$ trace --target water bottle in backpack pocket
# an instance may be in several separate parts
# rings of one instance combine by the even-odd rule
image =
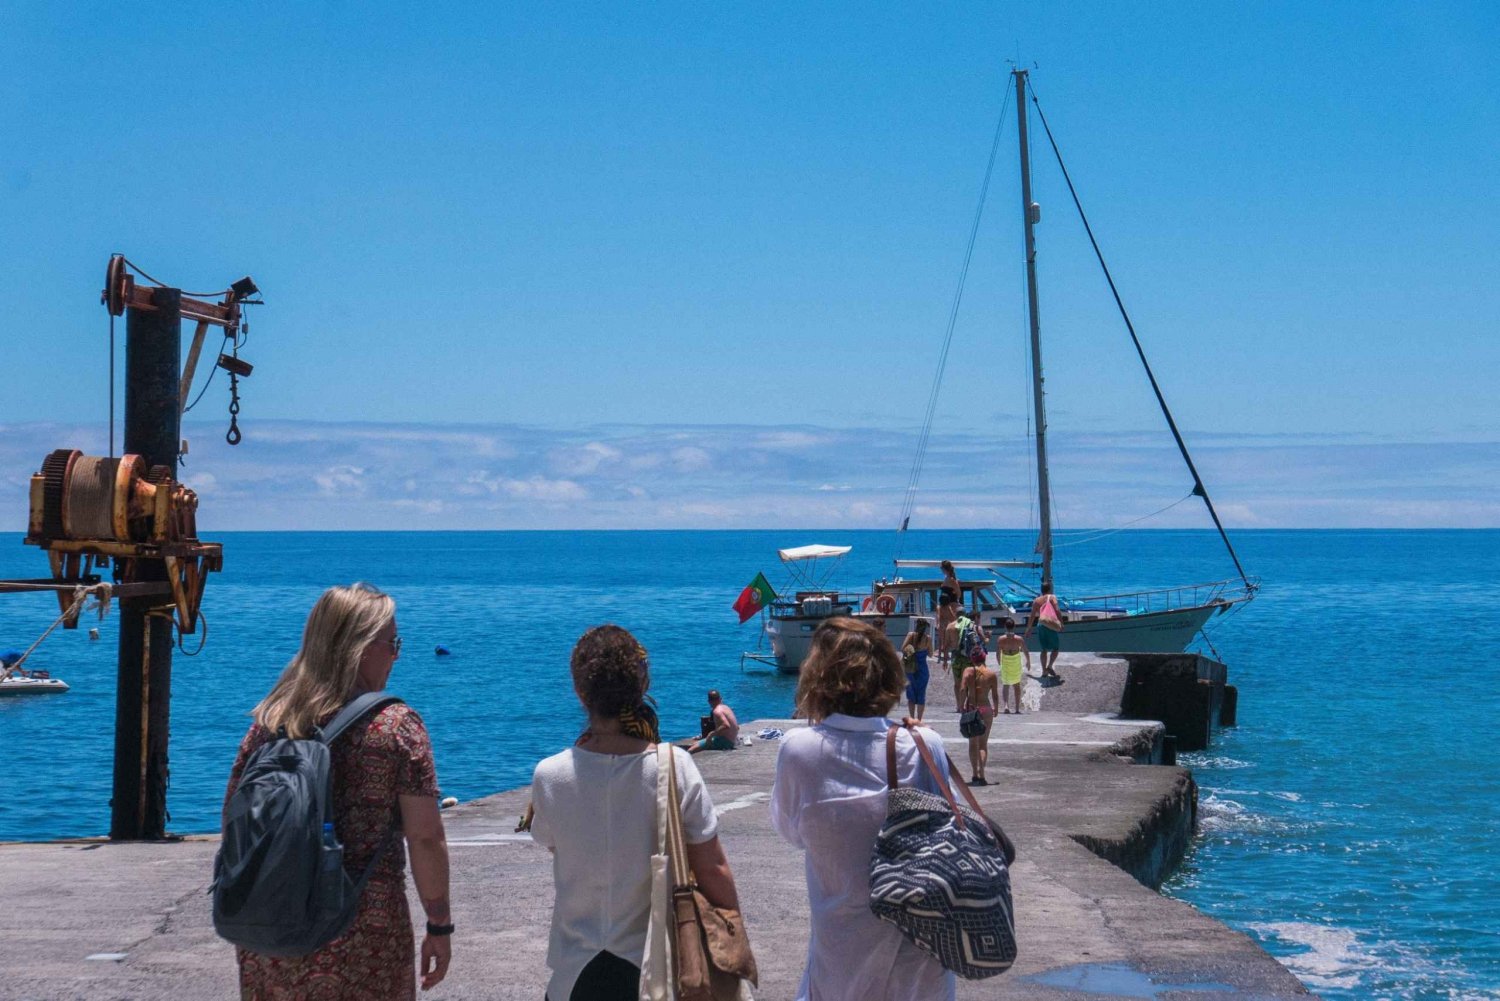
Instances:
[[[321,913],[325,915],[336,914],[343,909],[345,902],[345,886],[347,878],[343,865],[344,848],[337,840],[332,822],[324,822],[320,857],[318,881],[318,897]]]

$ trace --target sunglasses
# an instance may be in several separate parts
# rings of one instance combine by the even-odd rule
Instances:
[[[386,641],[393,653],[399,655],[402,647],[402,637],[398,635]]]

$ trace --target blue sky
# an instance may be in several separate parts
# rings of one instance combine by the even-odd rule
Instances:
[[[39,459],[20,452],[59,424],[86,438],[104,423],[106,316],[95,300],[107,254],[116,250],[189,289],[254,274],[268,302],[252,316],[242,455],[204,447],[186,471],[224,488],[205,524],[270,528],[253,471],[297,470],[307,527],[401,525],[406,515],[353,493],[345,477],[404,480],[429,459],[369,441],[507,442],[512,455],[438,451],[489,476],[494,494],[406,497],[453,526],[887,524],[899,500],[1012,57],[1025,60],[1137,326],[1225,515],[1241,525],[1500,524],[1491,497],[1500,485],[1496,162],[1500,162],[1500,8],[1492,4],[652,5],[501,6],[0,4],[0,75],[10,139],[0,149],[0,433],[0,495],[11,497]],[[1036,161],[1043,322],[1060,490],[1073,523],[1116,524],[1170,503],[1187,488],[1169,464],[1143,471],[1135,441],[1170,447],[1056,171],[1039,146]],[[1024,525],[1024,468],[1001,460],[1024,447],[1026,375],[1012,112],[979,240],[937,426],[956,458],[930,466],[931,504],[918,514],[944,524]],[[584,473],[556,456],[593,443],[627,456],[698,447],[704,456],[646,467],[607,457]],[[755,447],[759,435],[816,438],[808,453]],[[221,384],[193,416],[222,421]],[[630,495],[673,484],[679,507]]]

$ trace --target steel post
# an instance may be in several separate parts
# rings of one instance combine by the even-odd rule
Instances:
[[[115,753],[110,834],[111,839],[159,839],[165,835],[172,654],[172,621],[151,612],[162,603],[160,598],[134,597],[120,599]],[[166,465],[175,475],[180,435],[181,291],[161,288],[151,291],[153,310],[127,308],[124,452],[142,455],[149,466]],[[161,562],[128,560],[124,583],[167,579]]]

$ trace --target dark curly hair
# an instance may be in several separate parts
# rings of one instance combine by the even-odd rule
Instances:
[[[595,626],[583,634],[572,651],[570,664],[574,685],[584,705],[593,715],[603,718],[612,718],[641,704],[650,683],[648,658],[645,648],[624,628],[611,624]]]
[[[905,675],[898,655],[881,628],[849,617],[834,617],[824,621],[814,633],[811,651],[802,666],[796,696],[797,714],[815,723],[834,713],[860,717],[884,717],[901,697],[905,687]]]

